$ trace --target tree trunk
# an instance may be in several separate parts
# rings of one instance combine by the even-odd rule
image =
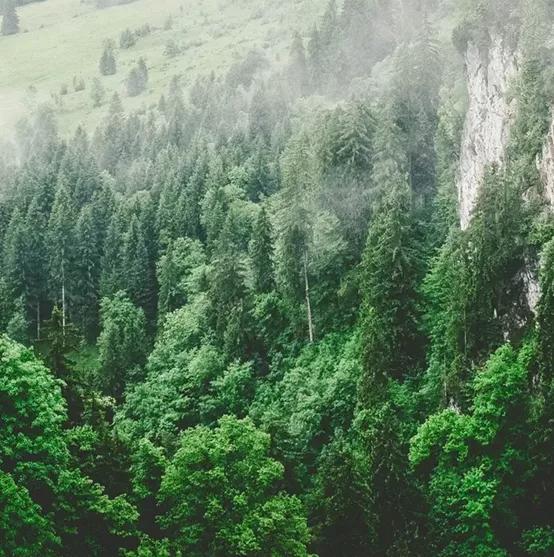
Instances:
[[[40,341],[40,335],[41,331],[40,326],[40,301],[41,300],[37,299],[37,306],[36,310],[37,322],[36,326],[37,334],[37,341]]]
[[[314,343],[314,328],[312,316],[311,305],[309,291],[309,286],[307,264],[307,253],[308,252],[304,251],[304,267],[305,289],[306,305],[307,311],[308,325],[309,339],[310,343]]]
[[[62,280],[62,332],[63,344],[65,347],[65,342],[66,320],[66,310],[65,287],[65,277],[64,254],[64,250],[62,249]]]

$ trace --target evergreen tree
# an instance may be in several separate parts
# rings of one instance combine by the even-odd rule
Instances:
[[[6,333],[8,337],[22,344],[27,344],[29,339],[29,324],[27,318],[27,312],[24,301],[24,297],[20,296],[13,304],[14,308],[12,313],[6,326]]]
[[[10,220],[4,240],[2,260],[4,270],[3,274],[7,300],[14,300],[23,296],[25,307],[25,312],[27,311],[28,297],[28,285],[26,279],[27,267],[25,258],[26,256],[26,231],[24,219],[20,211],[17,207],[14,211]]]
[[[104,298],[101,303],[101,333],[98,341],[100,364],[100,384],[105,392],[117,398],[121,397],[129,380],[136,380],[140,377],[141,369],[145,362],[147,347],[145,328],[146,324],[144,312],[133,304],[124,292],[118,291],[112,299]]]
[[[111,297],[119,290],[124,289],[124,277],[122,272],[123,266],[123,250],[127,225],[127,216],[124,207],[120,206],[115,214],[113,214],[107,228],[102,257],[100,284],[100,289],[101,297]]]
[[[271,224],[265,210],[262,206],[253,230],[252,239],[250,245],[250,255],[252,262],[254,277],[254,291],[257,293],[265,293],[271,291],[274,286],[273,259],[272,232]]]
[[[58,186],[54,203],[48,224],[47,241],[51,297],[56,303],[60,302],[62,315],[63,327],[69,316],[68,302],[72,297],[71,280],[74,271],[73,266],[74,262],[73,251],[75,245],[73,235],[73,229],[75,216],[73,207],[67,187],[62,180]]]
[[[418,301],[417,288],[418,281],[421,277],[421,249],[418,242],[418,233],[413,214],[412,197],[405,177],[400,168],[393,165],[387,169],[386,183],[379,184],[387,190],[381,204],[377,208],[370,227],[361,268],[361,293],[363,301],[361,318],[364,371],[364,379],[362,383],[362,398],[368,401],[379,389],[378,385],[388,378],[401,379],[409,375],[422,361],[423,349],[417,305]],[[376,177],[385,178],[384,167],[376,165]]]
[[[148,70],[145,62],[143,58],[140,58],[139,61],[135,67],[131,69],[126,81],[127,94],[132,97],[136,96],[145,91],[148,83]]]
[[[306,54],[302,37],[297,31],[294,35],[290,51],[290,60],[288,70],[288,76],[292,89],[296,96],[303,97],[309,92],[309,75],[306,58]]]
[[[117,71],[117,67],[116,60],[113,48],[111,45],[107,45],[104,49],[102,55],[100,59],[99,66],[100,73],[105,76],[115,75]]]
[[[25,226],[25,249],[24,253],[25,269],[25,278],[28,290],[28,300],[32,308],[37,340],[41,340],[41,324],[44,319],[43,310],[48,298],[48,282],[44,272],[48,267],[48,261],[46,245],[48,213],[42,205],[44,201],[38,193],[33,199],[27,211]]]
[[[317,91],[321,87],[325,72],[323,48],[321,42],[320,34],[317,26],[314,25],[307,46],[307,59],[312,85]]]
[[[91,98],[93,102],[93,106],[96,108],[101,106],[104,100],[105,96],[105,90],[100,79],[98,77],[94,77],[91,89]]]
[[[45,341],[47,345],[47,360],[50,369],[67,384],[75,380],[70,375],[70,371],[67,358],[67,355],[79,348],[80,339],[77,328],[64,317],[63,312],[58,306],[54,306],[50,319],[45,322]]]
[[[213,259],[213,271],[210,278],[209,297],[212,303],[212,318],[215,330],[224,345],[226,354],[232,359],[239,357],[243,353],[248,332],[247,313],[249,301],[245,284],[245,266],[243,256],[236,248],[235,222],[236,216],[231,211],[227,218],[219,240],[219,244]]]
[[[125,286],[125,290],[133,302],[145,310],[150,307],[152,299],[154,298],[154,284],[152,284],[149,269],[149,256],[145,240],[138,218],[133,215],[124,238],[122,254],[122,268],[124,271],[124,277],[122,277],[122,282]]]
[[[96,218],[94,207],[89,205],[81,210],[73,235],[75,242],[74,246],[75,260],[74,274],[75,278],[75,291],[72,296],[74,308],[74,320],[80,327],[87,340],[92,341],[96,339],[98,332],[98,319],[100,294],[99,289],[102,246],[99,232],[102,225]]]

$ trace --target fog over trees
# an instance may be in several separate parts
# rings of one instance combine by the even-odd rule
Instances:
[[[150,0],[70,2],[65,15],[55,0],[32,2],[1,1],[0,67],[15,41],[32,63],[51,22],[60,17],[66,26],[116,22],[117,29],[79,68],[69,67],[46,102],[40,83],[13,79],[13,89],[26,94],[26,111],[15,127],[0,130],[0,557],[548,557],[554,555],[554,150],[554,3],[550,0],[305,0],[295,3],[311,20],[276,18],[278,7],[248,0],[205,3],[200,21],[218,28],[193,39],[192,5],[185,0],[172,11],[157,2],[161,25],[148,10]],[[250,14],[240,31],[251,48],[230,58],[224,47],[236,11]],[[171,73],[175,65],[191,59],[190,72]],[[282,26],[275,36],[259,30],[270,25]],[[0,97],[11,93],[0,76]]]

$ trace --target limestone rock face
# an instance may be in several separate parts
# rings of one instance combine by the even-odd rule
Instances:
[[[460,222],[462,229],[466,229],[469,225],[486,167],[495,163],[501,166],[515,111],[515,105],[509,102],[507,96],[509,85],[518,72],[517,55],[501,35],[490,32],[490,46],[485,52],[472,42],[468,43],[465,58],[469,104],[464,127],[458,184],[458,191]]]

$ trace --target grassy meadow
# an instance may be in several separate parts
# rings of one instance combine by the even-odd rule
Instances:
[[[47,0],[18,8],[21,32],[15,36],[0,37],[0,127],[9,130],[22,115],[36,104],[50,101],[58,114],[62,131],[71,132],[79,123],[92,128],[105,114],[107,101],[115,90],[125,97],[125,81],[130,69],[143,56],[149,69],[148,90],[137,97],[123,99],[127,109],[136,110],[156,102],[174,75],[179,75],[184,86],[190,85],[198,75],[223,72],[253,48],[264,50],[271,61],[278,64],[286,60],[293,31],[307,32],[324,9],[324,0],[302,0],[284,3],[254,0],[138,0],[127,4],[101,9],[80,0]],[[117,75],[101,77],[98,67],[104,43],[112,39],[116,45]],[[119,48],[119,37],[125,29],[135,30],[150,24],[151,33],[137,40],[135,45],[127,49]],[[94,108],[90,93],[93,77],[100,77],[106,94],[103,106]],[[166,53],[166,46],[173,41],[180,53],[170,58]],[[74,86],[74,81],[84,80],[85,89],[77,92]]]

